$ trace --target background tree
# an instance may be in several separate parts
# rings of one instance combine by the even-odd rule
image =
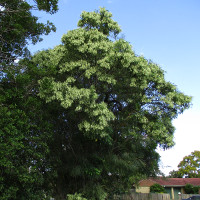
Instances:
[[[58,0],[39,0],[33,1],[37,4],[31,5],[27,1],[21,0],[0,0],[0,66],[2,67],[3,64],[10,64],[18,57],[28,56],[29,52],[27,48],[27,44],[31,41],[34,44],[42,40],[41,35],[45,34],[49,34],[51,30],[55,31],[54,25],[48,21],[47,24],[39,23],[38,21],[38,17],[32,15],[31,10],[36,9],[43,10],[52,14],[56,12],[58,8],[57,9],[57,4]]]
[[[173,136],[174,128],[171,121],[189,107],[191,99],[177,90],[173,84],[165,81],[163,70],[157,65],[140,56],[136,56],[128,42],[122,39],[117,39],[121,30],[116,22],[112,20],[112,14],[102,8],[97,12],[83,12],[78,24],[79,28],[68,32],[62,39],[62,44],[51,50],[41,52],[32,57],[30,62],[39,68],[53,72],[40,80],[39,96],[46,101],[49,106],[56,109],[52,115],[53,135],[53,143],[49,143],[51,169],[56,171],[57,178],[53,179],[54,195],[57,199],[65,199],[67,194],[82,193],[87,199],[99,199],[112,198],[112,194],[123,192],[133,183],[132,181],[143,176],[155,175],[158,171],[158,164],[159,156],[156,149],[159,144],[163,149],[173,146]]]
[[[194,151],[189,155],[184,157],[182,161],[180,162],[178,166],[178,170],[170,173],[172,175],[170,176],[175,176],[189,178],[199,178],[200,176],[200,151]]]
[[[41,35],[48,34],[51,30],[55,31],[55,27],[49,22],[46,24],[38,23],[38,18],[31,13],[32,9],[36,9],[43,10],[52,14],[57,11],[57,0],[42,0],[34,1],[36,5],[30,5],[27,1],[21,0],[0,0],[0,120],[0,195],[2,200],[19,199],[40,199],[47,198],[51,190],[48,181],[44,184],[44,180],[54,176],[48,174],[50,167],[47,160],[49,150],[47,144],[49,143],[52,130],[49,120],[49,116],[48,112],[43,113],[47,105],[37,96],[38,92],[38,78],[42,78],[42,71],[36,67],[30,66],[25,68],[22,62],[17,64],[13,62],[17,58],[30,55],[27,49],[28,42],[36,43],[42,40]]]
[[[169,172],[169,177],[172,178],[182,178],[182,176],[177,172],[179,171],[174,170]]]
[[[7,73],[1,80],[0,107],[0,186],[1,200],[20,199],[24,200],[29,199],[43,199],[52,193],[48,178],[53,178],[53,173],[50,165],[48,161],[49,151],[48,145],[51,141],[51,138],[53,131],[50,119],[52,110],[46,103],[37,96],[38,92],[38,80],[43,75],[44,71],[30,65],[28,69],[22,69],[23,63],[19,63],[20,69],[18,67],[10,69]]]

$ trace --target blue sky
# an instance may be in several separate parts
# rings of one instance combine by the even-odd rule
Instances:
[[[104,7],[110,11],[113,15],[113,19],[121,26],[122,32],[126,40],[130,42],[137,55],[142,55],[146,58],[151,60],[159,65],[165,72],[166,80],[171,82],[177,86],[180,91],[193,97],[193,106],[182,114],[173,122],[176,129],[174,136],[176,144],[172,149],[164,151],[159,150],[161,157],[161,170],[167,174],[170,170],[175,169],[183,157],[195,150],[200,150],[199,142],[200,136],[200,49],[200,1],[198,0],[120,0],[59,0],[59,10],[56,14],[50,15],[43,12],[35,12],[42,22],[49,20],[53,22],[57,28],[56,32],[44,37],[44,41],[34,46],[30,45],[30,49],[32,53],[44,49],[52,48],[60,43],[62,35],[73,29],[77,28],[77,23],[80,17],[81,11],[92,11],[96,10],[100,7]]]

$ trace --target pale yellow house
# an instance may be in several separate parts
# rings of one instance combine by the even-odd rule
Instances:
[[[178,195],[180,194],[184,194],[184,186],[187,184],[191,184],[195,186],[200,186],[200,178],[167,178],[159,177],[157,178],[150,178],[145,180],[141,180],[136,188],[136,192],[141,193],[149,193],[150,191],[150,186],[155,185],[153,184],[157,183],[161,185],[165,188],[166,192],[170,194],[171,199],[178,199]]]

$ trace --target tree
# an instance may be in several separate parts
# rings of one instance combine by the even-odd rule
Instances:
[[[173,175],[171,171],[171,174],[173,176],[175,175],[179,177],[192,178],[199,178],[200,176],[200,151],[194,151],[189,155],[184,157],[182,161],[180,162],[178,166],[178,170],[173,172]]]
[[[17,57],[21,57],[26,56],[29,54],[27,47],[28,42],[30,41],[34,44],[42,40],[41,35],[45,34],[49,34],[52,30],[55,31],[55,27],[52,23],[48,22],[45,24],[37,22],[39,18],[31,14],[31,10],[36,9],[43,10],[52,14],[57,11],[57,4],[58,0],[36,0],[36,5],[30,5],[27,1],[21,0],[0,0],[0,65],[1,67],[6,64],[11,64]]]
[[[169,177],[172,178],[182,178],[182,176],[177,172],[179,171],[174,170],[169,172]]]
[[[30,40],[34,44],[42,40],[41,35],[47,34],[56,28],[48,21],[46,25],[37,22],[38,18],[32,15],[31,10],[36,9],[43,10],[52,14],[57,11],[57,0],[36,0],[36,5],[31,5],[23,0],[0,0],[0,89],[0,176],[0,192],[2,200],[19,199],[42,199],[47,198],[51,191],[49,184],[44,184],[49,176],[50,167],[47,160],[49,150],[47,145],[50,141],[50,136],[53,131],[49,122],[49,116],[48,112],[43,112],[47,105],[37,96],[38,86],[37,82],[42,74],[41,70],[30,65],[28,68],[24,68],[23,62],[15,63],[14,60],[20,57],[28,56],[27,44]],[[50,111],[52,109],[46,109]]]
[[[156,183],[151,186],[150,187],[150,192],[155,193],[166,193],[166,191],[164,187],[159,184]]]
[[[18,65],[15,69],[10,70],[1,80],[0,107],[0,177],[1,184],[0,191],[2,200],[19,199],[25,200],[26,199],[43,199],[51,193],[51,188],[49,185],[48,178],[53,177],[53,173],[47,159],[49,155],[49,150],[48,145],[51,141],[51,136],[53,132],[52,126],[50,121],[52,109],[42,100],[37,96],[38,86],[37,82],[43,72],[35,67],[29,65],[29,69],[18,69]],[[23,63],[19,63],[21,67]]]
[[[136,180],[144,176],[155,175],[158,171],[159,154],[155,151],[159,144],[162,148],[168,148],[174,145],[173,138],[174,128],[171,121],[189,107],[191,98],[178,91],[174,85],[165,81],[163,70],[157,65],[140,56],[136,56],[128,42],[118,37],[121,30],[116,22],[112,20],[112,14],[103,8],[95,12],[83,12],[77,28],[64,35],[62,39],[62,44],[50,50],[40,52],[33,56],[27,66],[34,65],[41,70],[54,72],[43,77],[39,82],[39,97],[45,100],[48,106],[56,109],[52,115],[53,135],[53,142],[49,144],[51,169],[56,171],[57,177],[50,182],[54,189],[54,198],[59,199],[65,199],[67,194],[82,193],[87,199],[112,199],[112,194],[123,192]]]

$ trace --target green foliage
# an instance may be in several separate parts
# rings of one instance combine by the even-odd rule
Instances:
[[[200,176],[200,151],[194,151],[189,155],[184,157],[182,161],[180,162],[178,166],[178,170],[176,171],[171,172],[171,176],[173,177],[177,177],[194,178],[199,178]]]
[[[182,178],[181,173],[180,175],[179,171],[176,171],[174,170],[169,172],[169,177],[172,178]]]
[[[185,193],[188,194],[199,194],[199,192],[200,186],[194,186],[191,184],[186,184],[184,188]]]
[[[52,14],[57,11],[57,0],[41,0],[35,1],[36,5],[30,5],[29,1],[21,0],[0,0],[0,89],[0,173],[0,192],[2,200],[19,199],[25,200],[28,199],[43,199],[48,198],[51,189],[49,177],[53,178],[54,174],[47,159],[49,155],[49,149],[47,144],[51,141],[52,128],[48,118],[48,112],[44,112],[46,107],[45,102],[38,98],[38,78],[42,76],[42,71],[36,67],[33,67],[30,62],[29,67],[24,67],[23,63],[19,64],[13,63],[16,58],[29,56],[29,52],[26,45],[30,42],[34,44],[42,40],[41,36],[55,30],[54,24],[47,22],[48,24],[38,23],[38,18],[30,13],[34,9],[43,10]]]
[[[155,193],[166,193],[165,188],[159,184],[156,183],[154,184],[150,187],[150,192]]]
[[[88,200],[85,198],[83,198],[81,194],[79,194],[75,193],[74,195],[70,194],[67,195],[67,200]]]
[[[58,5],[58,0],[35,0],[36,3],[39,10],[41,10],[51,13],[49,14],[53,14],[58,11],[58,7],[57,3]]]
[[[159,66],[147,60],[143,57],[136,56],[128,42],[117,37],[120,32],[118,24],[112,20],[112,14],[102,7],[99,11],[82,13],[78,28],[69,32],[62,37],[62,44],[53,49],[40,52],[29,59],[25,59],[14,65],[7,65],[0,80],[0,88],[2,92],[0,96],[0,105],[2,121],[0,124],[1,152],[0,162],[2,187],[0,189],[5,199],[41,199],[43,194],[47,197],[50,195],[56,199],[64,200],[69,193],[68,198],[82,198],[79,194],[90,200],[97,200],[112,199],[114,194],[119,194],[128,190],[135,181],[145,176],[153,176],[159,172],[158,167],[159,156],[156,149],[159,144],[163,149],[173,146],[173,136],[174,128],[171,121],[189,107],[191,98],[179,92],[175,86],[164,79],[164,73]],[[40,5],[39,9],[43,9],[43,4]]]
[[[50,147],[54,161],[54,168],[58,176],[55,180],[56,186],[56,191],[62,191],[62,196],[71,193],[80,192],[89,199],[112,199],[112,194],[124,193],[133,183],[129,180],[136,180],[140,177],[154,175],[158,172],[158,166],[159,156],[156,151],[158,144],[165,149],[174,145],[173,136],[174,128],[171,121],[189,107],[191,98],[179,92],[173,84],[165,81],[163,70],[157,65],[140,56],[136,56],[128,42],[122,39],[117,39],[120,29],[117,23],[111,19],[112,15],[102,7],[98,12],[83,12],[77,29],[70,31],[62,37],[62,44],[51,50],[39,52],[30,61],[41,69],[47,69],[55,73],[50,76],[46,76],[39,81],[39,96],[46,101],[48,105],[56,106],[59,111],[57,117],[59,121],[55,122],[55,142]]]
[[[30,5],[29,2],[22,0],[0,0],[0,19],[1,17],[0,24],[0,66],[11,63],[18,57],[28,56],[29,52],[26,46],[30,41],[34,44],[42,40],[41,35],[45,34],[49,34],[51,31],[55,31],[55,27],[52,23],[48,22],[45,24],[38,22],[38,17],[32,15],[31,10],[38,8],[39,10],[43,10],[50,13],[53,13],[57,11],[57,4],[58,0],[39,0],[35,1],[37,5]]]
[[[48,112],[44,113],[40,108],[45,108],[45,102],[40,100],[37,95],[37,89],[34,84],[38,82],[36,78],[39,74],[39,72],[36,76],[37,68],[28,70],[22,73],[14,65],[1,80],[0,85],[1,90],[0,97],[0,166],[1,172],[0,176],[1,188],[0,186],[1,199],[5,200],[12,199],[41,199],[48,195],[50,190],[46,190],[47,184],[45,182],[48,178],[50,172],[48,162],[46,158],[49,154],[49,149],[47,144],[50,140],[51,134],[52,132],[48,117]]]
[[[119,26],[116,22],[112,20],[112,14],[105,9],[104,8],[100,8],[99,12],[98,10],[94,12],[85,12],[85,11],[82,13],[80,21],[78,22],[78,26],[83,28],[86,30],[90,30],[91,28],[98,29],[98,31],[104,34],[105,35],[110,36],[111,34],[115,34],[113,35],[116,36],[121,32],[121,30]]]

